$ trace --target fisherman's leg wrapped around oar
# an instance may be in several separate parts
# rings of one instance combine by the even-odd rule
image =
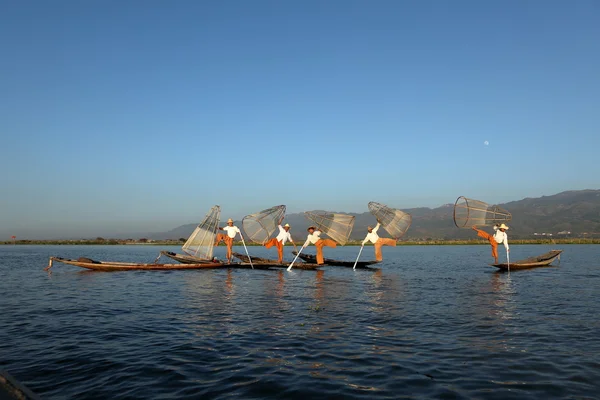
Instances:
[[[232,254],[233,238],[230,237],[226,234],[218,233],[216,241],[215,246],[219,246],[217,245],[222,241],[226,244],[227,248],[226,259],[230,262],[232,258]]]
[[[492,256],[496,261],[498,258],[498,254],[497,250],[498,244],[492,235],[482,230],[481,230],[474,228],[472,229],[476,231],[478,236],[484,239],[488,240],[492,248]]]
[[[214,246],[218,246],[221,242],[222,241],[226,243],[226,238],[228,238],[228,236],[227,234],[219,233],[216,235],[216,239],[214,245]]]
[[[379,238],[374,245],[375,253],[375,257],[376,261],[382,261],[382,256],[381,247],[385,245],[386,246],[391,246],[395,247],[397,242],[393,239],[389,238]]]
[[[282,242],[278,241],[277,238],[272,238],[263,245],[268,249],[269,249],[274,246],[276,246],[278,253],[278,260],[281,264],[283,260],[283,246]]]
[[[333,247],[334,249],[337,245],[338,244],[336,242],[330,239],[319,239],[315,244],[316,250],[317,264],[324,264],[323,252],[322,250],[323,246]]]

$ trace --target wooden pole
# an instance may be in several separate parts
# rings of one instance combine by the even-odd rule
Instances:
[[[304,247],[302,247],[301,246],[300,251],[297,252],[296,256],[292,262],[287,269],[287,271],[291,271],[293,265],[297,259],[301,252]]]
[[[248,251],[243,237],[240,231],[240,236],[244,247],[247,255],[249,259],[250,264],[252,268],[253,269],[254,269],[251,258]]]
[[[355,270],[356,266],[361,254],[364,247],[364,245],[362,245],[357,257],[353,267],[353,270]]]

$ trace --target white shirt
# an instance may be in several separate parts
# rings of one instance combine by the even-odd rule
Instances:
[[[226,231],[228,236],[231,238],[235,238],[236,234],[239,233],[240,233],[241,236],[241,233],[238,227],[234,226],[226,226],[222,229]]]
[[[276,240],[282,242],[282,245],[285,245],[286,241],[288,240],[293,243],[293,241],[291,237],[291,235],[288,230],[287,232],[281,225],[278,226],[279,230],[279,233],[277,237],[276,236]]]
[[[495,233],[493,236],[496,242],[499,244],[503,243],[506,249],[507,249],[508,251],[509,247],[507,240],[507,236],[506,232],[503,232],[496,227],[494,227]]]
[[[363,246],[366,242],[370,241],[374,244],[376,243],[379,238],[378,234],[376,233],[381,224],[377,223],[377,225],[373,228],[371,232],[367,234],[365,238],[362,243]]]
[[[321,232],[318,230],[316,230],[312,233],[314,234],[309,234],[307,235],[307,239],[303,246],[304,247],[308,246],[310,243],[315,244],[316,244],[317,241],[320,240],[320,236]]]

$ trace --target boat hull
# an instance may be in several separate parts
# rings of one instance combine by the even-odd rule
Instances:
[[[167,251],[160,251],[160,254],[182,263],[189,264],[193,264],[212,263],[211,261],[199,258],[185,254],[180,254]]]
[[[86,258],[75,260],[58,257],[50,257],[49,266],[44,269],[47,270],[51,268],[54,261],[87,269],[101,271],[116,271],[139,270],[171,270],[194,269],[213,269],[227,267],[224,263],[219,263],[175,264],[140,263],[119,262],[97,261]]]
[[[258,257],[252,256],[251,258],[253,266],[267,266],[271,268],[286,268],[290,265],[287,263],[280,263],[276,260],[274,260]],[[313,270],[323,266],[315,263],[309,263],[302,262],[298,263],[295,263],[293,267],[295,269]],[[233,252],[233,256],[239,259],[244,263],[249,263],[249,259],[247,255]]]
[[[356,261],[346,261],[324,258],[324,265],[329,266],[333,266],[348,267],[353,268]],[[300,253],[298,257],[306,262],[312,263],[316,263],[316,256],[309,254],[304,254]],[[367,269],[369,266],[380,263],[379,261],[360,261],[356,264],[356,268],[363,268]],[[292,251],[292,254],[297,255],[297,251]]]
[[[0,370],[0,399],[10,399],[33,400],[41,400],[41,398],[24,385],[18,381],[7,372],[3,370]]]
[[[501,270],[518,270],[535,268],[544,267],[551,267],[552,262],[556,260],[560,260],[560,255],[562,252],[562,250],[553,250],[549,252],[539,256],[517,261],[514,263],[506,264],[508,263],[494,264],[490,265]]]

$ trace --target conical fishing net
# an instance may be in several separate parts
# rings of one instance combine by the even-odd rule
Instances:
[[[189,255],[204,259],[212,259],[213,255],[213,249],[216,238],[220,215],[220,207],[216,204],[205,217],[205,218],[196,228],[182,247],[182,250]]]
[[[286,205],[278,205],[256,213],[245,216],[242,221],[243,230],[248,238],[255,243],[264,244],[277,229],[284,217],[286,209]]]
[[[412,217],[411,215],[400,210],[394,209],[382,204],[375,202],[370,202],[368,205],[370,211],[381,225],[393,238],[397,240],[405,234],[412,222]]]
[[[470,199],[462,196],[457,199],[454,208],[453,216],[455,225],[459,228],[470,228],[475,225],[478,226],[486,226],[508,222],[512,219],[512,215],[507,211],[495,205],[489,205],[486,203],[478,200]]]
[[[342,246],[347,243],[355,221],[355,217],[347,214],[324,212],[314,211],[312,212],[305,212],[305,216],[314,223],[317,228],[327,235],[333,240]]]

